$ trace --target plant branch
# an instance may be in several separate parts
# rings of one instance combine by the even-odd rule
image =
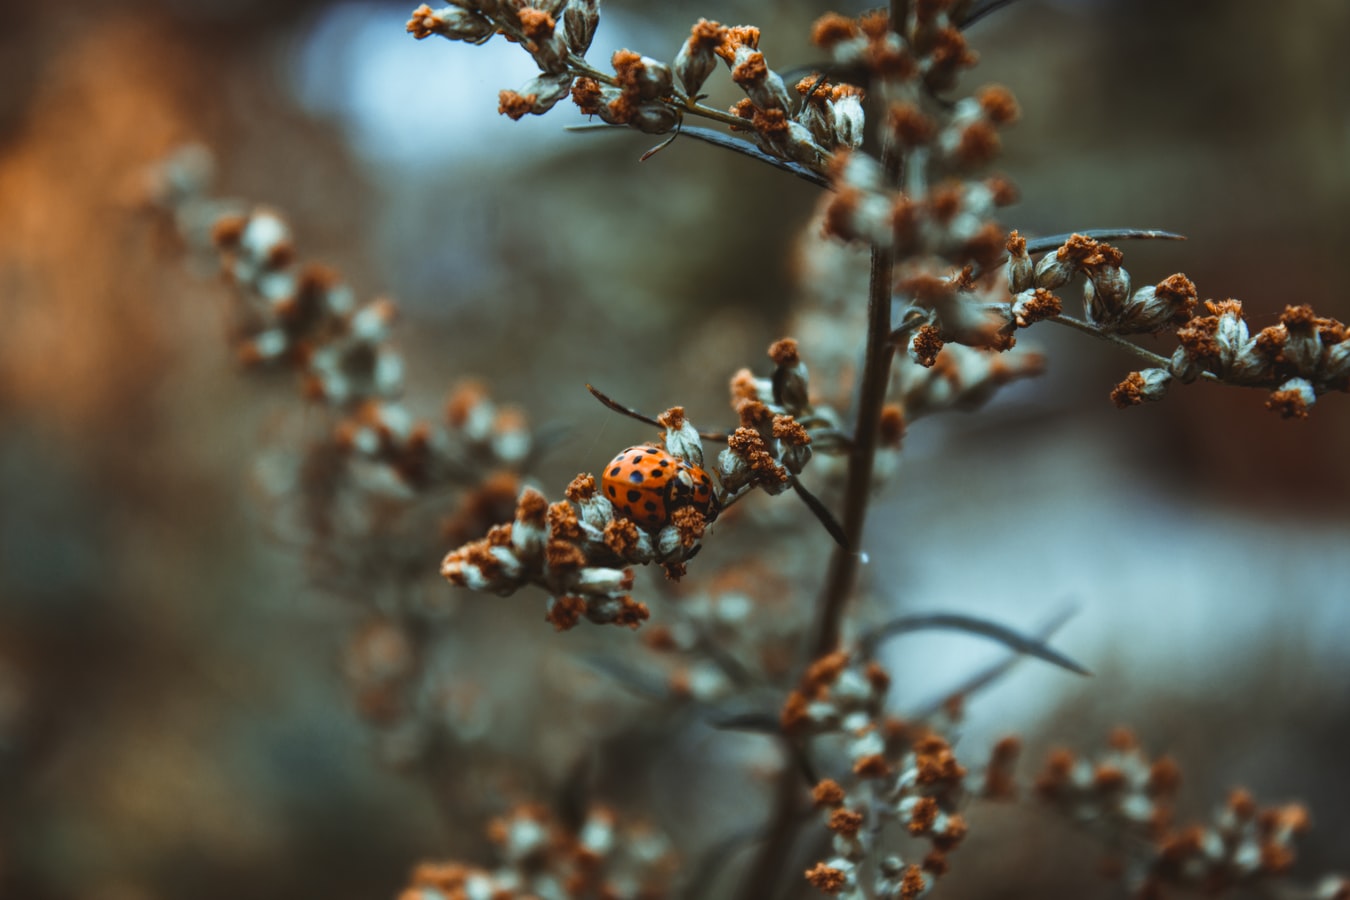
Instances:
[[[671,95],[662,97],[661,101],[679,111],[716,121],[724,125],[744,128],[747,124],[745,120],[722,110],[702,104],[676,89],[672,89]],[[620,84],[614,76],[594,68],[584,58],[570,53],[567,60],[572,75],[587,77],[604,84],[616,87]]]
[[[1137,345],[1115,334],[1107,332],[1088,322],[1064,315],[1051,316],[1045,320],[1069,327],[1097,338],[1129,352],[1161,368],[1167,369],[1170,365],[1169,359]],[[1201,371],[1201,377],[1216,382],[1223,380],[1209,371]]]
[[[890,339],[894,257],[890,248],[872,247],[866,341],[856,425],[850,452],[841,525],[845,542],[834,549],[820,603],[820,609],[811,650],[812,660],[832,651],[838,646],[842,616],[856,584],[862,535],[870,497],[879,426],[895,345]],[[882,152],[882,165],[892,183],[900,181],[900,158],[893,145],[888,141]]]
[[[894,255],[890,248],[872,247],[868,297],[867,330],[856,423],[849,458],[841,529],[845,541],[834,548],[819,606],[819,613],[810,647],[812,660],[838,647],[842,617],[856,586],[862,534],[870,499],[879,425],[895,346],[890,342]],[[789,862],[800,825],[801,787],[791,759],[803,751],[791,738],[784,737],[781,742],[788,757],[778,779],[767,837],[750,868],[740,891],[744,900],[775,897],[778,880]],[[893,142],[883,139],[881,164],[891,184],[901,182],[901,159]],[[902,28],[908,4],[902,0],[891,0],[891,28]]]
[[[857,419],[849,460],[841,525],[846,544],[837,547],[832,555],[822,598],[811,651],[813,660],[832,651],[838,646],[843,613],[856,585],[863,528],[870,498],[881,411],[884,401],[894,346],[888,339],[891,329],[890,315],[894,259],[890,248],[874,247],[872,253],[868,308],[868,326]]]

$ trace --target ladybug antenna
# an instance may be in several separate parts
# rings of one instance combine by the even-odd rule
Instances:
[[[587,383],[586,387],[589,392],[606,407],[616,412],[641,422],[661,428],[665,427],[655,418],[642,413],[619,403]],[[728,439],[726,433],[714,432],[699,432],[699,437],[705,440],[724,442]]]

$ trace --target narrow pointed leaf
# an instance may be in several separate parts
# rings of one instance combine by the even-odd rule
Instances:
[[[1038,253],[1057,248],[1075,234],[1080,234],[1099,241],[1142,240],[1187,240],[1184,235],[1160,229],[1105,228],[1080,230],[1072,232],[1027,239],[1027,253]]]
[[[820,187],[829,188],[830,184],[826,177],[801,164],[780,158],[767,153],[748,141],[710,129],[692,126],[681,126],[680,134],[720,147],[770,165]],[[606,130],[627,130],[626,126],[595,123],[581,126],[569,126],[568,131],[587,132]]]
[[[1003,659],[973,674],[955,688],[946,691],[939,696],[917,707],[911,714],[916,719],[922,720],[934,716],[944,708],[949,700],[954,697],[968,697],[1003,677],[1008,671],[1025,659],[1021,653],[1011,652]],[[1043,641],[1047,641],[1076,613],[1073,607],[1069,607],[1054,616],[1034,632]]]
[[[1016,652],[1038,658],[1080,675],[1090,675],[1090,671],[1067,656],[1052,648],[1040,637],[1024,634],[1006,626],[979,617],[960,614],[938,613],[903,616],[886,623],[865,634],[860,642],[865,652],[871,656],[880,642],[897,635],[920,630],[956,630],[998,641]]]
[[[957,24],[958,28],[965,29],[992,13],[1017,1],[1015,0],[985,0],[985,2],[975,4]]]
[[[848,543],[842,527],[834,516],[822,501],[804,487],[796,476],[792,474],[789,478],[789,483],[793,489],[803,501],[830,535],[841,548],[848,550]]]

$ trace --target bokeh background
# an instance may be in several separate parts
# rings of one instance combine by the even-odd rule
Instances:
[[[553,765],[482,787],[474,796],[386,764],[353,710],[339,661],[363,600],[319,589],[256,481],[259,460],[314,435],[288,382],[241,377],[224,342],[225,289],[139,203],[143,169],[188,139],[216,154],[221,191],[286,210],[304,254],[338,266],[364,297],[387,292],[401,303],[412,407],[430,414],[454,380],[475,373],[537,421],[570,426],[537,475],[551,492],[648,433],[598,407],[581,388],[587,380],[647,411],[682,402],[701,424],[726,424],[725,378],[742,365],[758,366],[800,301],[801,237],[818,198],[814,188],[688,140],[639,165],[641,137],[566,134],[571,109],[513,124],[495,115],[496,92],[528,79],[531,63],[515,47],[415,43],[403,32],[407,3],[128,2],[97,9],[0,4],[0,893],[5,898],[391,897],[420,857],[484,857],[481,813],[496,793],[554,790],[567,776]],[[1056,644],[1098,673],[1085,681],[1027,664],[972,703],[965,741],[975,759],[997,734],[1020,731],[1035,751],[1055,743],[1091,749],[1114,723],[1134,724],[1150,750],[1174,752],[1187,772],[1186,801],[1201,814],[1239,782],[1267,801],[1306,798],[1316,821],[1297,874],[1350,868],[1350,651],[1349,401],[1329,395],[1306,422],[1280,422],[1253,392],[1194,385],[1151,407],[1117,413],[1105,397],[1133,361],[1105,347],[1043,325],[1020,340],[1049,354],[1048,374],[1009,390],[984,412],[918,423],[868,529],[870,593],[883,608],[976,612],[1025,628],[1075,606]],[[1185,270],[1206,297],[1243,299],[1257,328],[1294,302],[1346,319],[1350,203],[1350,9],[1340,0],[1309,0],[1277,9],[1258,0],[1022,1],[971,29],[983,61],[966,86],[999,80],[1015,90],[1025,111],[1000,164],[1024,195],[1005,220],[1031,234],[1120,225],[1180,230],[1190,241],[1125,248],[1137,284]],[[475,638],[448,665],[505,706],[490,750],[523,769],[554,726],[542,706],[566,701],[566,689],[538,687],[555,657],[632,640],[626,630],[554,636],[540,620],[541,597],[464,599],[450,627]],[[1077,895],[1093,866],[1092,844],[1029,803],[980,818],[947,886],[954,896]],[[807,25],[830,4],[726,0],[716,5],[608,0],[592,58],[625,45],[668,60],[698,15],[760,24],[771,66],[810,62]],[[678,748],[652,748],[654,770],[606,798],[698,843],[765,801],[759,782],[697,803],[671,786],[733,780],[738,739],[695,735]],[[894,645],[897,709],[942,692],[994,652],[966,638],[920,636]],[[584,744],[620,714],[592,702],[567,734]],[[804,526],[793,540],[824,540]]]

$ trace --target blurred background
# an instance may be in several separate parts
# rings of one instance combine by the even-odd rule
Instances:
[[[641,165],[641,136],[566,134],[571,108],[513,123],[496,115],[496,94],[533,74],[526,55],[499,40],[478,49],[406,36],[407,3],[135,2],[103,10],[0,4],[0,897],[29,898],[392,897],[418,858],[454,855],[484,861],[481,808],[434,781],[387,765],[353,708],[340,660],[363,601],[318,589],[256,480],[261,457],[300,449],[313,432],[289,381],[240,377],[224,340],[225,291],[139,203],[143,169],[189,139],[215,152],[220,190],[286,211],[304,255],[339,267],[363,298],[387,292],[400,303],[411,407],[431,416],[452,381],[475,374],[537,422],[570,426],[535,476],[550,495],[651,431],[595,404],[585,382],[651,413],[681,402],[703,428],[729,425],[725,380],[783,334],[800,298],[801,239],[819,196],[814,188],[707,146],[681,140]],[[1117,412],[1106,396],[1135,361],[1083,337],[1041,326],[1019,339],[1049,355],[1047,375],[1009,389],[984,411],[916,423],[868,528],[870,601],[883,610],[973,612],[1024,628],[1076,607],[1055,644],[1098,674],[1083,680],[1028,663],[970,704],[965,745],[975,761],[998,734],[1022,732],[1035,754],[1057,743],[1091,750],[1119,722],[1182,761],[1192,812],[1203,815],[1239,782],[1263,801],[1308,800],[1315,820],[1296,873],[1308,879],[1350,864],[1350,780],[1342,751],[1350,740],[1350,593],[1345,562],[1350,536],[1350,401],[1327,395],[1301,423],[1267,413],[1260,393],[1194,384],[1149,407]],[[1032,235],[1108,226],[1167,227],[1190,241],[1124,248],[1136,285],[1184,270],[1206,298],[1242,298],[1257,329],[1293,302],[1350,318],[1345,250],[1350,240],[1350,8],[1340,0],[1308,0],[1284,10],[1256,0],[1023,0],[971,29],[983,62],[964,86],[1004,82],[1023,104],[1000,166],[1023,192],[1004,220]],[[449,628],[472,637],[446,665],[501,706],[480,753],[511,762],[479,799],[558,787],[558,765],[513,775],[549,747],[585,745],[622,713],[583,696],[583,714],[554,734],[560,689],[539,687],[563,656],[633,641],[628,631],[588,628],[556,637],[541,620],[542,597],[465,597]],[[1092,868],[1092,844],[1029,803],[979,817],[946,887],[952,896],[1077,895]],[[654,771],[605,798],[699,844],[768,801],[727,768],[749,738],[692,734],[680,747],[652,747]],[[808,25],[829,3],[723,0],[717,5],[607,0],[591,60],[624,46],[669,61],[697,16],[760,24],[769,64],[782,69],[813,60]],[[896,709],[941,693],[997,653],[966,637],[921,635],[893,644]],[[677,785],[736,783],[720,800],[676,802]],[[821,554],[825,538],[806,522],[791,534]]]

